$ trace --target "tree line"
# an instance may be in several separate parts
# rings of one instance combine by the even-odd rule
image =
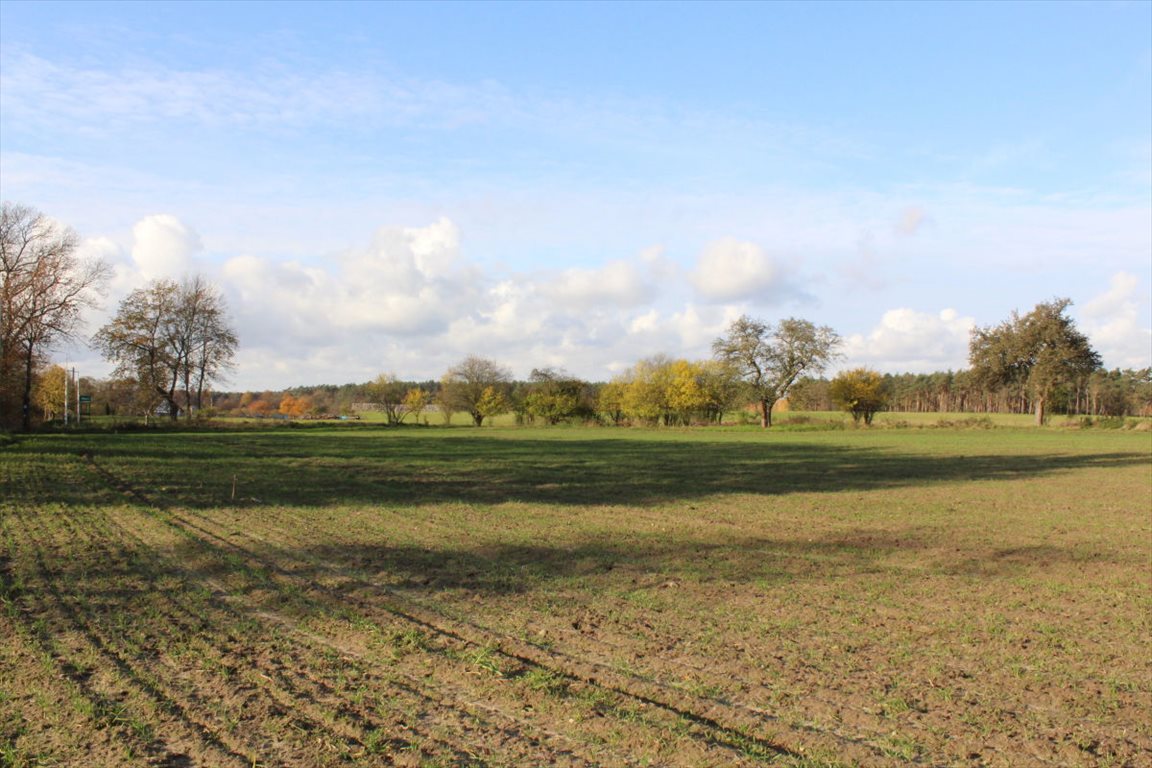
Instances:
[[[485,424],[492,416],[511,414],[519,424],[531,425],[582,424],[620,425],[704,425],[741,422],[760,423],[759,407],[740,392],[740,381],[716,375],[714,360],[691,361],[658,356],[641,361],[611,382],[588,382],[556,369],[538,369],[527,379],[491,385],[504,402],[491,396],[479,411]],[[404,380],[384,373],[385,394],[378,393],[379,381],[298,387],[272,391],[205,391],[202,416],[277,419],[355,419],[374,411],[390,424],[442,424],[473,416],[446,397],[440,380]],[[864,422],[882,411],[917,413],[1021,414],[1035,412],[1026,394],[1008,387],[986,392],[972,384],[969,370],[926,373],[880,374],[870,370],[862,385],[865,397],[833,396],[832,381],[853,381],[847,372],[833,378],[801,376],[786,398],[789,411],[844,411]],[[1095,371],[1086,386],[1062,390],[1052,404],[1052,413],[1098,417],[1152,416],[1152,369]],[[93,396],[93,414],[137,418],[153,412],[140,399],[135,380],[82,378],[73,386]],[[64,369],[54,365],[43,372],[33,403],[41,419],[60,418],[64,394]]]
[[[640,361],[608,382],[592,384],[554,366],[534,369],[526,381],[516,381],[506,367],[490,359],[471,355],[447,370],[439,380],[422,383],[400,381],[394,374],[384,374],[362,385],[271,393],[222,396],[216,405],[238,415],[271,417],[334,416],[355,417],[360,410],[378,410],[390,425],[435,414],[448,423],[455,413],[464,413],[476,427],[501,414],[514,413],[518,423],[555,425],[564,422],[595,422],[615,424],[677,425],[719,423],[753,399],[763,427],[770,426],[773,407],[803,373],[822,371],[833,359],[840,339],[831,329],[792,317],[774,325],[744,316],[733,322],[724,336],[715,340],[713,360],[694,361],[658,355]]]
[[[607,382],[587,382],[557,367],[534,368],[527,380],[516,381],[509,370],[492,359],[471,355],[447,370],[440,379],[415,383],[385,372],[371,382],[258,393],[217,392],[233,363],[239,342],[221,292],[200,276],[179,280],[155,280],[131,292],[90,341],[116,367],[112,379],[71,382],[89,392],[95,415],[190,417],[219,414],[258,417],[355,417],[366,411],[380,411],[389,425],[450,418],[463,412],[476,427],[501,414],[513,413],[519,423],[552,425],[567,422],[661,425],[717,424],[733,418],[754,419],[768,429],[778,402],[786,399],[793,410],[843,410],[867,424],[879,410],[988,413],[1031,412],[1041,424],[1050,412],[1099,416],[1152,415],[1152,369],[1104,371],[1098,354],[1068,316],[1069,299],[1054,299],[996,325],[975,329],[970,338],[969,370],[928,374],[887,374],[864,368],[842,372],[830,380],[821,376],[839,357],[841,339],[833,329],[794,317],[771,323],[747,316],[737,317],[713,343],[709,360],[691,360],[660,355],[643,359]],[[105,262],[77,258],[77,235],[29,207],[3,203],[0,232],[0,426],[29,428],[38,415],[47,421],[66,408],[61,390],[69,385],[68,372],[48,363],[51,349],[80,335],[83,311],[95,306],[111,271]]]
[[[1152,415],[1152,369],[1113,371],[1073,363],[1063,372],[1049,368],[1041,379],[1034,369],[1052,340],[1039,351],[1028,351],[1027,336],[1008,342],[1008,332],[1042,320],[1068,332],[1067,301],[1060,300],[973,335],[973,346],[982,352],[989,334],[1001,345],[996,368],[917,374],[889,374],[862,368],[842,372],[830,379],[818,375],[835,357],[838,338],[832,331],[795,318],[773,325],[747,317],[738,318],[713,345],[714,357],[701,361],[658,355],[645,358],[606,382],[587,382],[559,368],[536,368],[526,380],[515,380],[509,370],[493,360],[472,355],[453,366],[438,380],[406,381],[388,372],[366,383],[295,388],[279,392],[213,394],[214,413],[252,417],[303,418],[359,417],[366,411],[377,411],[388,424],[451,422],[453,416],[462,414],[478,427],[497,415],[512,414],[520,424],[594,423],[608,425],[704,425],[746,420],[768,425],[777,402],[786,398],[791,410],[814,411],[842,410],[866,425],[880,411],[987,413],[1056,413],[1098,416]],[[1085,347],[1086,339],[1067,333],[1062,341]]]
[[[987,387],[978,382],[970,370],[949,371],[922,374],[885,374],[881,375],[887,410],[910,413],[1026,414],[1035,412],[1035,407],[1026,389],[1019,386]],[[1057,389],[1051,399],[1051,410],[1058,414],[1101,417],[1152,416],[1152,368],[1132,369],[1108,369],[1101,368],[1067,386]],[[803,379],[793,390],[790,403],[797,410],[833,410],[835,406],[828,390],[830,383],[827,379]]]

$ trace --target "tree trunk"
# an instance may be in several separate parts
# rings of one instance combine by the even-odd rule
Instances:
[[[1041,396],[1036,397],[1035,410],[1035,425],[1039,427],[1044,425],[1045,415],[1045,398]]]
[[[772,424],[772,412],[774,401],[764,398],[760,402],[761,427],[765,429],[770,428]]]
[[[22,351],[25,353],[25,373],[23,386],[22,403],[22,415],[21,419],[22,431],[27,432],[31,430],[31,394],[33,385],[34,351],[30,343],[27,349]]]
[[[168,410],[168,414],[171,421],[177,421],[179,413],[179,407],[175,397],[175,388],[167,391],[159,387],[154,388],[167,406]]]

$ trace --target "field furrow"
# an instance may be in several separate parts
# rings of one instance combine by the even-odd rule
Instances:
[[[322,568],[328,580],[319,579],[313,563],[302,563],[288,552],[274,549],[259,553],[242,545],[247,533],[221,536],[212,521],[186,510],[160,511],[172,525],[195,536],[206,552],[214,552],[223,562],[241,555],[243,568],[260,575],[259,582],[278,580],[274,595],[293,594],[309,604],[295,621],[301,628],[336,622],[325,630],[348,638],[362,633],[367,622],[375,635],[402,636],[413,631],[426,634],[422,644],[425,660],[431,654],[458,667],[441,673],[447,680],[477,673],[472,667],[503,666],[503,670],[488,669],[499,678],[540,677],[561,680],[582,698],[603,701],[594,708],[600,718],[607,714],[628,718],[634,727],[654,718],[646,710],[663,711],[653,726],[658,729],[677,727],[682,731],[679,752],[684,753],[683,739],[696,740],[702,751],[692,761],[707,760],[709,751],[729,755],[715,759],[725,762],[740,760],[745,753],[770,755],[787,751],[775,743],[752,734],[771,717],[746,718],[734,726],[720,723],[718,715],[732,720],[730,712],[716,712],[724,705],[680,694],[678,703],[668,703],[669,687],[617,672],[604,665],[583,662],[507,637],[501,638],[475,624],[459,623],[404,602],[395,594],[352,579],[334,569]],[[509,714],[521,708],[520,691],[514,691],[515,700],[502,705],[486,704],[485,709],[521,725],[528,720]],[[597,733],[614,727],[584,721],[572,741],[602,738]],[[369,641],[359,637],[361,648],[371,647]],[[297,573],[302,565],[307,576]],[[241,593],[253,591],[242,586]]]
[[[860,737],[804,723],[786,723],[767,710],[733,699],[702,695],[689,690],[689,684],[674,677],[635,672],[635,666],[614,666],[596,660],[614,655],[606,652],[611,643],[597,642],[576,652],[575,644],[565,646],[545,645],[468,619],[374,579],[361,570],[314,558],[301,559],[296,549],[275,544],[270,535],[244,530],[233,535],[231,545],[239,547],[238,539],[249,542],[245,551],[254,556],[257,548],[267,561],[290,567],[292,573],[304,572],[313,583],[322,576],[345,610],[356,610],[361,618],[383,609],[430,632],[463,642],[471,648],[489,648],[513,664],[520,664],[537,672],[587,684],[628,697],[645,706],[661,708],[673,716],[697,724],[705,741],[761,750],[765,753],[788,752],[788,745],[838,749],[839,753],[856,752],[876,758],[880,750]],[[185,511],[182,516],[195,519],[199,531],[221,526],[220,521]],[[712,673],[699,666],[682,665],[702,677]],[[759,732],[771,732],[771,738],[749,735]],[[644,657],[643,649],[630,648],[630,652]]]
[[[751,432],[714,443],[703,433],[573,441],[560,432],[505,433],[343,432],[239,434],[62,436],[30,439],[0,455],[0,583],[5,621],[1,640],[0,727],[7,763],[203,766],[686,766],[1011,765],[1141,766],[1152,753],[1152,664],[1142,652],[1152,631],[1146,576],[1152,521],[1152,449],[1128,434],[1057,443],[1041,433],[989,435],[855,434],[764,442]],[[689,472],[698,465],[709,479],[735,472],[731,491],[714,478],[698,489]],[[755,491],[756,472],[785,490]]]

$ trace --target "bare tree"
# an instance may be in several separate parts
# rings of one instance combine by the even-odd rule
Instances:
[[[133,291],[121,304],[116,316],[97,333],[93,340],[107,360],[117,363],[116,375],[136,379],[143,388],[159,396],[166,403],[170,418],[175,420],[182,409],[178,394],[183,391],[183,409],[190,419],[194,409],[201,407],[204,389],[229,369],[238,343],[236,335],[229,326],[223,298],[216,289],[199,276],[181,284],[168,280],[157,280],[144,288]]]
[[[791,318],[783,320],[775,327],[743,315],[730,324],[727,334],[713,342],[714,357],[737,367],[759,405],[762,428],[770,428],[772,408],[777,401],[787,395],[788,391],[800,376],[807,373],[820,373],[836,356],[836,350],[840,343],[839,335],[828,326],[817,326],[806,320]]]
[[[0,211],[0,423],[14,423],[17,400],[21,429],[28,430],[31,425],[32,392],[36,367],[53,346],[74,338],[81,328],[83,310],[94,307],[110,273],[109,265],[98,259],[83,261],[75,254],[79,239],[73,229],[58,224],[31,207],[4,202]]]
[[[197,276],[182,284],[177,322],[184,354],[183,373],[184,388],[189,418],[194,410],[203,409],[203,393],[210,382],[220,380],[231,365],[238,343],[237,334],[229,327],[226,307],[222,294],[203,277]]]

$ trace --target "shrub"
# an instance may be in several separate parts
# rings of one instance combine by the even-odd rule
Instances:
[[[996,426],[990,416],[971,416],[959,419],[939,419],[935,425],[939,428],[970,429],[991,429]]]
[[[865,425],[872,425],[874,414],[886,407],[889,399],[885,381],[879,373],[865,368],[860,368],[838,374],[831,382],[829,388],[829,395],[834,403],[851,414],[855,423],[863,420]]]

